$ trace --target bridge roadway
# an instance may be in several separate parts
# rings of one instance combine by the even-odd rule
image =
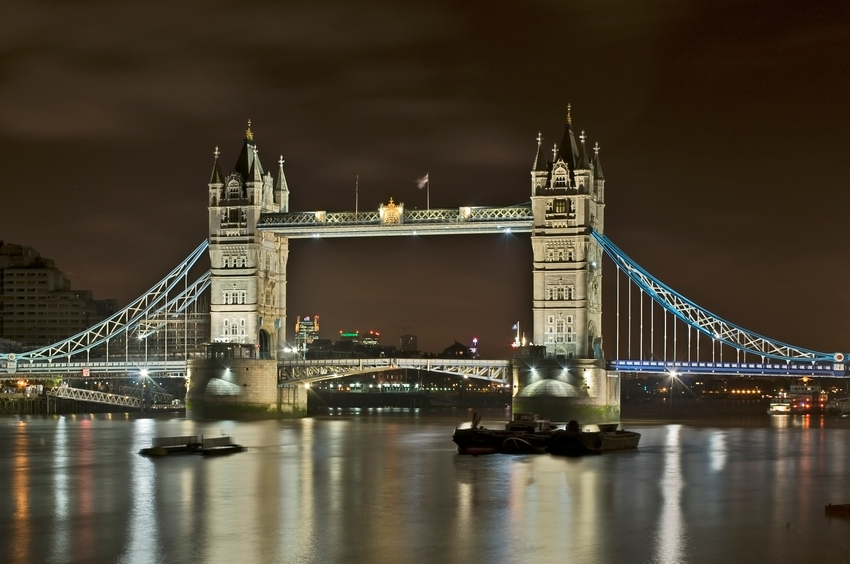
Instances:
[[[295,381],[307,383],[347,376],[402,369],[414,369],[485,380],[506,385],[511,379],[511,360],[408,358],[376,358],[372,359],[338,359],[316,360],[289,359],[278,361],[280,382]],[[612,360],[607,363],[607,370],[630,373],[704,374],[785,377],[849,377],[850,365],[844,363],[805,362],[799,363],[688,362],[652,360],[621,360]],[[125,374],[145,374],[159,378],[184,378],[186,373],[186,360],[130,360],[132,361],[30,362],[18,363],[12,373],[32,380],[52,378],[58,375],[73,375],[78,378]],[[4,372],[4,367],[0,361],[0,373]]]
[[[512,377],[511,370],[512,362],[507,360],[454,359],[418,358],[377,358],[371,359],[284,360],[278,363],[280,383],[284,384],[293,381],[308,383],[348,376],[403,369],[410,369],[441,373],[460,377],[480,379],[499,384],[508,384]]]
[[[608,362],[608,370],[622,372],[679,374],[765,376],[778,377],[800,377],[804,376],[827,377],[848,377],[847,365],[843,363],[827,363],[821,362],[787,363],[701,362],[623,360],[613,360]]]
[[[280,236],[290,238],[331,237],[365,237],[384,236],[482,234],[493,233],[530,232],[533,225],[533,215],[530,204],[498,208],[484,207],[462,207],[454,209],[405,210],[400,207],[383,207],[378,211],[350,212],[334,212],[318,211],[263,214],[258,221],[257,228],[262,231],[271,231]]]

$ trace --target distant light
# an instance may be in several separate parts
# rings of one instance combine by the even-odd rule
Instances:
[[[504,231],[506,233],[511,233],[511,229],[509,228],[505,228]]]
[[[304,385],[306,389],[309,389],[310,387],[310,383],[305,383]]]
[[[142,377],[146,377],[148,376],[148,372],[147,369],[142,369],[141,371],[141,375]]]

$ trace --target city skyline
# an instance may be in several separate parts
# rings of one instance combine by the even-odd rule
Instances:
[[[13,2],[0,50],[3,73],[0,85],[0,163],[4,168],[2,241],[32,246],[67,273],[74,286],[126,304],[166,274],[206,236],[206,190],[216,145],[226,174],[236,162],[247,119],[251,119],[263,164],[271,169],[282,153],[294,211],[328,210],[374,209],[393,198],[411,208],[481,205],[504,206],[528,202],[538,131],[548,146],[560,140],[567,103],[572,104],[573,128],[599,144],[607,191],[605,233],[650,272],[686,296],[732,322],[775,339],[823,351],[850,351],[842,228],[850,194],[842,188],[850,170],[843,153],[850,142],[848,118],[841,99],[850,49],[848,9],[822,2],[804,6],[782,1],[764,10],[757,4],[656,3],[650,6],[568,6],[540,3],[509,11],[490,4],[383,3],[229,7],[189,2],[176,6],[147,3],[40,5]],[[478,337],[485,357],[509,354],[514,322],[531,328],[531,246],[527,235],[476,236],[293,241],[288,272],[288,337],[298,312],[321,312],[330,332],[358,325],[392,336],[395,327],[412,327],[423,351]],[[612,357],[612,316],[605,315],[606,357]],[[607,297],[614,286],[610,268],[604,282]],[[428,194],[416,186],[428,174]]]

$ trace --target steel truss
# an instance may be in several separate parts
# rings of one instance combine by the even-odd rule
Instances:
[[[65,387],[58,387],[47,392],[47,396],[59,399],[65,399],[130,407],[140,408],[144,405],[142,399],[136,396],[113,394],[96,391]]]
[[[630,280],[666,310],[691,327],[712,339],[746,353],[790,363],[804,360],[812,362],[821,361],[841,361],[845,358],[842,353],[830,354],[792,346],[760,335],[729,322],[699,306],[659,281],[629,258],[606,237],[594,231],[592,235],[619,269],[626,273]]]
[[[188,273],[209,246],[206,239],[177,267],[147,292],[130,304],[110,317],[86,330],[60,342],[24,353],[0,353],[0,360],[5,360],[7,372],[15,372],[16,363],[23,361],[30,363],[37,362],[51,362],[55,360],[66,359],[70,362],[72,356],[88,351],[114,337],[130,330],[157,311],[168,312],[170,303],[173,311],[183,308],[189,303],[188,297],[190,293],[193,299],[197,297],[198,283],[193,284],[191,291],[187,288],[181,295],[186,294],[188,299],[176,298],[159,307],[169,294]]]
[[[183,313],[211,284],[211,271],[208,271],[196,281],[177,296],[172,299],[164,306],[153,312],[149,319],[144,319],[138,323],[138,337],[143,339],[158,331],[166,325],[168,317]]]
[[[281,383],[294,380],[307,383],[354,375],[401,369],[411,369],[443,373],[462,377],[475,378],[501,384],[509,383],[511,362],[507,360],[477,360],[405,358],[391,359],[387,358],[370,359],[286,360],[279,362],[279,375]]]
[[[453,209],[404,210],[396,223],[384,223],[378,211],[357,212],[335,212],[329,213],[324,211],[263,214],[258,222],[258,230],[271,231],[289,238],[328,237],[425,235],[452,234],[522,232],[530,232],[533,222],[533,214],[529,204],[499,208],[479,207],[464,207]]]

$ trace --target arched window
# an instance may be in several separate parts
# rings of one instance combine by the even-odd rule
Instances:
[[[567,200],[563,199],[556,199],[554,202],[554,213],[566,213],[567,209]]]

